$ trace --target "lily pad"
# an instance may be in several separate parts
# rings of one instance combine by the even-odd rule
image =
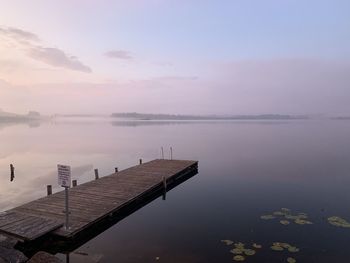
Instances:
[[[227,245],[232,245],[234,242],[230,240],[221,240],[221,242],[225,243]]]
[[[242,254],[244,250],[245,249],[239,248],[235,248],[229,251],[232,253],[235,254]]]
[[[279,247],[280,246],[287,249],[291,247],[291,245],[287,243],[279,243]]]
[[[254,243],[253,243],[252,247],[253,245],[253,247],[258,249],[262,248],[262,245],[261,245]]]
[[[294,222],[297,224],[301,225],[310,224],[314,224],[310,221],[306,220],[298,218],[298,220],[297,218]]]
[[[244,261],[245,259],[245,257],[240,255],[237,255],[233,257],[233,260],[238,261]]]
[[[334,216],[328,218],[328,222],[332,225],[340,227],[349,228],[350,228],[350,223],[348,222],[344,219],[340,217]]]
[[[244,243],[238,242],[240,243],[236,243],[233,245],[237,248],[239,248],[243,249],[244,247]]]
[[[254,255],[256,252],[255,250],[251,249],[245,249],[244,252],[245,255],[250,256]]]
[[[263,215],[259,217],[264,220],[269,220],[277,218],[276,217],[272,215]]]
[[[288,263],[295,263],[296,261],[294,258],[290,257],[288,257],[287,260]]]
[[[280,211],[276,211],[272,213],[274,214],[273,215],[281,216],[285,215],[285,213]]]
[[[280,220],[280,223],[283,225],[288,225],[291,223],[287,220]]]
[[[292,246],[291,245],[288,249],[289,252],[294,253],[299,252],[299,249],[296,247]]]
[[[291,210],[287,208],[281,208],[281,211],[286,212],[290,212]]]
[[[272,247],[271,245],[271,249],[275,251],[282,251],[285,249],[282,247],[277,245],[273,245]]]

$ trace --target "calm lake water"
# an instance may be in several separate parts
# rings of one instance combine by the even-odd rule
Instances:
[[[199,160],[199,173],[168,193],[166,201],[157,199],[91,240],[69,255],[71,262],[232,262],[233,254],[229,253],[234,245],[227,246],[219,240],[227,239],[249,245],[255,242],[262,245],[255,255],[247,257],[244,262],[286,262],[287,257],[293,257],[299,262],[350,262],[350,228],[343,228],[330,225],[326,219],[331,216],[339,216],[350,221],[350,121],[261,121],[203,122],[112,122],[106,119],[62,119],[55,122],[32,125],[0,125],[0,211],[46,195],[46,184],[55,185],[54,191],[60,190],[56,181],[56,163],[67,164],[73,166],[73,177],[80,183],[93,180],[93,168],[98,168],[102,176],[112,173],[117,165],[121,170],[137,164],[140,157],[145,161],[160,158],[160,147],[164,146],[166,156],[169,156],[169,146],[174,148],[174,158]],[[279,219],[263,220],[259,216],[279,210],[283,207],[291,209],[293,213],[302,212],[307,213],[313,225],[280,224]],[[286,242],[301,249],[298,253],[280,252],[269,249],[273,242]],[[9,163],[15,164],[16,176],[14,183],[9,182]],[[66,255],[58,255],[64,259]]]

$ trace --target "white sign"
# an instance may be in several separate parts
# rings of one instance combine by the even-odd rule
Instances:
[[[70,166],[62,165],[57,165],[58,169],[58,184],[63,187],[71,187],[71,170]]]

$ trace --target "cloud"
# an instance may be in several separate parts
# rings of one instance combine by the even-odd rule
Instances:
[[[10,27],[4,28],[6,27],[0,27],[0,33],[4,35],[6,35],[11,38],[14,38],[18,40],[34,41],[36,42],[40,41],[39,37],[35,34],[31,32],[23,30],[18,28]]]
[[[65,68],[73,70],[80,71],[88,73],[92,72],[91,68],[90,68],[82,63],[74,56],[70,56],[68,55],[63,51],[59,49],[55,48],[50,48],[38,46],[34,46],[28,50],[28,56],[32,58],[33,59],[43,62],[52,66]]]
[[[130,53],[130,52],[122,50],[111,50],[113,51],[109,51],[105,53],[105,56],[109,58],[118,59],[129,60],[133,59],[133,58]]]
[[[43,46],[38,44],[40,38],[34,33],[17,28],[11,27],[0,27],[0,36],[3,36],[5,41],[4,42],[12,43],[16,43],[16,45],[10,45],[11,48],[25,51],[27,56],[35,60],[40,61],[49,65],[56,67],[64,68],[77,71],[88,73],[92,72],[91,68],[85,65],[76,58],[78,57],[69,55],[61,49]],[[0,66],[2,64],[0,60]]]

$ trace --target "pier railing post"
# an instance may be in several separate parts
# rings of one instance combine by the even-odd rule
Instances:
[[[72,180],[72,186],[75,187],[77,186],[77,180]]]
[[[99,179],[99,174],[98,169],[94,169],[95,176],[95,180]]]
[[[170,160],[174,159],[173,158],[173,150],[171,146],[170,148]]]
[[[115,173],[119,172],[118,171],[118,167],[115,167]]]
[[[141,166],[142,162],[142,159],[139,159],[139,163]]]
[[[163,147],[161,147],[161,151],[162,159],[164,159],[164,151]]]
[[[52,185],[47,185],[47,196],[52,195]]]
[[[69,196],[68,189],[70,187],[65,187],[65,229],[68,230],[69,228],[69,199],[68,201]]]

